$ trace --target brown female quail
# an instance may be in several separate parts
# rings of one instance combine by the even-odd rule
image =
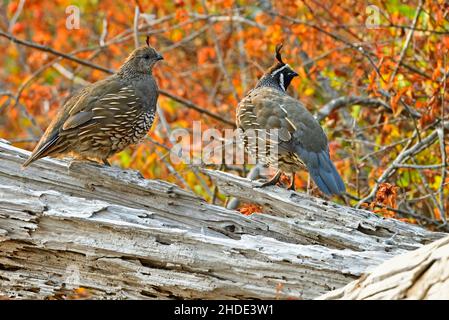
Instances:
[[[238,105],[236,121],[238,127],[243,133],[243,141],[248,152],[256,156],[259,162],[280,168],[275,176],[264,185],[276,184],[282,172],[290,173],[292,177],[292,183],[289,189],[294,189],[294,178],[295,172],[301,169],[307,169],[318,188],[326,194],[342,194],[345,190],[345,186],[330,158],[327,138],[319,123],[307,109],[299,101],[288,95],[286,91],[292,79],[298,75],[288,64],[283,63],[280,51],[283,45],[276,47],[276,62],[270,67],[257,84],[242,100]],[[264,148],[258,149],[258,143],[252,144],[247,143],[249,131],[259,133],[263,131],[267,138]],[[277,139],[272,139],[267,131],[273,129],[277,129]],[[270,153],[273,148],[276,144],[276,154]]]
[[[43,157],[54,156],[70,155],[78,159],[100,161],[108,165],[108,158],[130,145],[140,141],[151,127],[155,115],[158,96],[158,88],[155,80],[152,75],[152,70],[157,61],[164,59],[155,49],[150,46],[147,38],[147,46],[143,46],[133,51],[121,67],[118,72],[107,78],[87,86],[71,97],[60,110],[47,129],[32,153],[23,166],[24,167]]]

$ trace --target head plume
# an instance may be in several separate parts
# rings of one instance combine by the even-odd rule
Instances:
[[[123,75],[128,78],[134,76],[142,74],[151,74],[153,67],[157,61],[163,60],[163,56],[152,47],[149,42],[150,37],[148,35],[146,38],[146,46],[144,45],[134,50],[128,57],[125,62],[120,69],[119,74]]]
[[[269,86],[278,88],[284,91],[288,88],[293,78],[298,75],[291,67],[282,60],[281,50],[284,44],[277,44],[275,51],[275,61],[273,65],[266,71],[264,75],[259,81],[256,87],[263,86]]]
[[[281,49],[283,48],[283,44],[281,43],[280,43],[276,45],[275,54],[275,60],[271,67],[267,70],[267,73],[271,73],[278,69],[279,69],[285,66],[287,64],[282,60]]]
[[[276,46],[276,59],[277,59],[279,63],[284,64],[285,64],[282,59],[281,52],[280,52],[283,47],[283,44],[281,43],[277,45]]]

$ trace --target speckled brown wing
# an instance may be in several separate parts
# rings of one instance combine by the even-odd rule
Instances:
[[[24,166],[42,157],[55,154],[63,154],[68,152],[81,153],[89,157],[106,159],[110,155],[123,149],[130,144],[136,143],[146,134],[152,123],[154,114],[145,114],[141,99],[131,86],[127,86],[117,78],[110,77],[85,88],[71,98],[67,102],[50,125],[41,140]]]
[[[298,107],[298,101],[274,89],[267,87],[263,87],[252,90],[239,104],[237,110],[237,125],[242,131],[246,133],[243,138],[247,151],[254,156],[262,163],[273,165],[278,165],[281,170],[288,172],[294,172],[304,167],[304,165],[291,146],[291,140],[296,128],[294,124],[287,114],[285,110]],[[248,142],[248,134],[252,129],[260,133],[265,132],[268,138],[265,142],[267,148],[259,149],[258,145]],[[278,153],[278,158],[273,158],[269,156],[276,148]],[[277,137],[268,135],[271,129],[276,129]],[[259,141],[264,138],[263,133]]]
[[[278,139],[271,139],[271,143],[277,143],[278,153],[278,158],[268,157],[261,162],[276,165],[284,172],[294,172],[300,169],[307,168],[315,182],[322,191],[328,194],[339,194],[345,190],[344,184],[335,167],[330,159],[327,138],[319,123],[307,109],[297,100],[279,90],[268,87],[261,87],[253,90],[242,100],[238,107],[237,114],[237,125],[244,132],[251,129],[260,130],[278,129]],[[251,154],[260,151],[248,145],[247,149]]]

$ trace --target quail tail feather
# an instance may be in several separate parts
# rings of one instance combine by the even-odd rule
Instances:
[[[346,189],[343,181],[331,159],[327,150],[323,150],[318,152],[310,151],[305,150],[301,145],[296,148],[299,156],[303,160],[307,167],[311,176],[315,183],[321,191],[328,195],[338,195],[344,193]]]
[[[37,147],[32,153],[26,161],[22,164],[22,168],[26,167],[33,162],[44,157],[48,155],[51,147],[53,147],[56,143],[60,135],[54,134],[48,141],[41,146]]]

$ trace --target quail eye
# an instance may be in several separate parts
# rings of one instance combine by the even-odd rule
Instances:
[[[150,59],[150,55],[149,54],[145,54],[143,57],[144,59],[149,60]]]

